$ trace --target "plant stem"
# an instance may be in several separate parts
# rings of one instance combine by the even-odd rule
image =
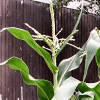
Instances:
[[[58,73],[57,71],[54,75],[54,92],[55,94],[58,86],[57,78],[58,74]]]
[[[54,82],[54,92],[56,92],[58,86],[57,77],[58,76],[58,72],[56,72],[56,74],[55,72],[53,76],[54,80],[53,78]],[[52,59],[55,66],[56,66],[56,56],[53,56]]]
[[[50,7],[50,12],[52,24],[52,36],[53,40],[52,51],[52,60],[54,65],[56,66],[56,40],[55,27],[55,22],[54,13],[53,4],[51,0]],[[57,81],[58,71],[53,74],[54,88],[54,92],[56,93],[57,88],[58,84]]]
[[[53,4],[51,0],[50,7],[50,11],[52,24],[52,34],[53,40],[54,42],[56,38],[55,31],[55,22],[54,13]]]
[[[53,74],[54,86],[54,92],[55,94],[58,86],[57,78],[58,74],[58,71]],[[55,49],[53,49],[52,56],[52,60],[54,65],[56,66],[56,58]]]

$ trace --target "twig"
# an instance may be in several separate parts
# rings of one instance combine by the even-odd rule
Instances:
[[[51,49],[47,48],[44,46],[42,46],[43,48],[51,52]]]
[[[67,39],[62,38],[58,40],[62,41],[65,41]],[[70,41],[75,41],[75,39],[71,38]]]
[[[35,32],[37,34],[42,34],[36,30],[36,29],[32,27],[27,23],[25,23],[25,25]]]
[[[66,43],[69,45],[79,50],[82,50],[82,48],[76,46],[70,43]]]
[[[56,35],[57,36],[62,32],[63,28],[62,27]]]

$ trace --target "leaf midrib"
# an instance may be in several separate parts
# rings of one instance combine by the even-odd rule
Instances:
[[[60,86],[60,85],[65,74],[68,70],[73,62],[74,60],[75,62],[74,58],[75,60],[75,56],[69,64],[67,68],[65,67],[63,72],[59,80],[58,86]]]

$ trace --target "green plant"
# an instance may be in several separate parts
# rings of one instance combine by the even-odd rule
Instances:
[[[2,63],[0,63],[0,65],[4,65],[5,64],[9,66],[12,69],[20,71],[21,74],[25,83],[29,85],[33,85],[37,86],[38,90],[38,95],[40,100],[99,100],[100,96],[100,82],[94,83],[86,83],[85,81],[88,69],[91,62],[94,56],[96,57],[96,61],[98,66],[98,77],[100,78],[100,54],[100,45],[99,47],[100,41],[100,31],[96,28],[93,30],[92,30],[88,40],[87,41],[83,46],[82,48],[79,48],[69,43],[73,38],[73,35],[78,31],[77,28],[78,25],[81,17],[83,5],[82,5],[80,14],[79,15],[78,19],[72,32],[67,38],[63,39],[58,39],[56,34],[55,33],[55,23],[53,6],[52,1],[50,5],[50,10],[52,25],[52,37],[45,35],[43,35],[33,28],[27,24],[25,24],[35,32],[35,33],[36,34],[31,36],[29,32],[26,30],[21,29],[13,27],[4,28],[1,32],[5,30],[9,31],[13,36],[21,40],[23,40],[40,55],[45,61],[52,73],[54,78],[54,82],[53,84],[50,82],[46,80],[42,80],[36,79],[29,74],[29,70],[27,66],[22,59],[16,57],[12,57],[4,62]],[[80,50],[76,54],[71,57],[60,62],[59,66],[57,67],[56,61],[57,57],[62,50],[66,45],[70,45]],[[75,69],[79,67],[82,61],[84,56],[86,57],[85,63],[85,67],[83,80],[82,82],[72,77],[70,72]],[[45,42],[49,47],[50,48],[46,50],[36,43],[36,40],[41,40]],[[47,50],[50,50],[52,55],[51,56]]]

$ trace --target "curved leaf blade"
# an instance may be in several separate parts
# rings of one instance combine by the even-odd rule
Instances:
[[[27,66],[23,61],[22,59],[15,57],[13,57],[9,59],[2,63],[0,63],[0,65],[5,65],[5,64],[9,66],[11,69],[20,71],[21,74],[25,83],[29,85],[34,85],[38,87],[39,91],[38,92],[42,95],[39,95],[40,99],[41,100],[51,100],[54,94],[53,86],[52,86],[51,82],[44,80],[39,80],[34,78],[29,74],[29,70]]]
[[[85,51],[86,52],[86,56],[85,67],[83,80],[85,80],[89,66],[92,60],[96,54],[97,50],[100,46],[99,43],[100,45],[100,39],[99,34],[98,34],[96,29],[92,30],[88,40],[83,46],[83,48],[82,46],[83,51],[80,50],[78,53],[71,57],[67,59],[61,61],[61,62],[58,67],[59,67],[58,78],[59,83],[60,85],[65,78],[64,77],[68,72],[73,70],[77,68],[78,68],[82,61],[83,57],[80,57],[81,53]]]
[[[69,78],[65,80],[57,90],[57,91],[52,100],[69,100],[71,96],[72,96],[75,91],[76,88],[80,82],[80,81],[72,77],[69,77]]]
[[[97,51],[96,56],[96,61],[98,68],[98,76],[100,80],[100,47]]]
[[[92,100],[99,100],[100,98],[100,82],[92,83],[87,83],[83,82],[79,84],[77,88],[78,88],[79,91],[83,93],[88,92],[89,92],[89,91],[94,93],[94,99]]]
[[[82,61],[84,56],[81,56],[85,50],[86,46],[86,44],[84,44],[82,48],[82,50],[81,50],[77,53],[71,57],[67,59],[62,60],[59,65],[58,68],[59,68],[58,75],[58,79],[59,85],[66,79],[69,77],[66,77],[66,73],[67,74],[73,70],[78,68],[80,65]]]
[[[2,29],[2,31],[7,30],[15,37],[21,40],[23,40],[32,48],[41,56],[43,57],[50,70],[53,72],[51,73],[55,73],[58,69],[57,67],[53,65],[50,54],[44,49],[35,42],[35,39],[34,41],[31,35],[28,31],[21,29],[13,27],[10,27]]]
[[[94,93],[92,92],[86,92],[84,93],[78,92],[78,95],[77,93],[79,100],[93,100],[94,96]]]
[[[85,68],[84,72],[83,81],[86,79],[88,69],[91,62],[96,54],[97,50],[100,46],[100,39],[99,35],[96,30],[97,29],[95,29],[91,31],[89,38],[87,42],[86,50],[87,54],[86,55]]]

